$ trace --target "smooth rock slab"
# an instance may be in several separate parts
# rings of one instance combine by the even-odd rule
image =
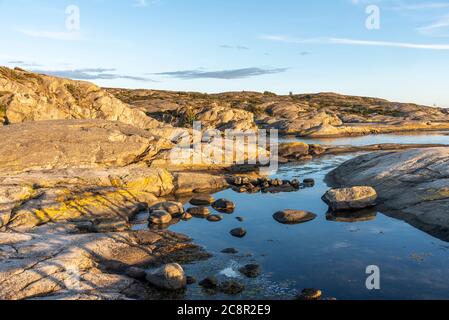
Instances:
[[[187,284],[187,279],[183,269],[179,264],[173,263],[175,264],[168,264],[157,269],[156,270],[148,271],[146,276],[146,280],[153,285],[159,288],[170,290],[179,290],[185,288]]]
[[[314,214],[306,211],[294,210],[283,210],[285,211],[280,211],[274,214],[273,217],[277,222],[284,224],[298,224],[308,222],[313,220],[318,216]]]
[[[376,205],[377,198],[378,198],[376,190],[371,187],[356,186],[351,188],[333,189],[329,190],[323,197],[323,201],[326,202],[333,211],[355,210],[360,209],[368,208]]]

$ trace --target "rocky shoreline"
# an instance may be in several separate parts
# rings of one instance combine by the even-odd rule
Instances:
[[[449,115],[447,110],[407,104],[393,104],[383,100],[343,96],[332,94],[285,96],[251,93],[236,93],[209,95],[113,89],[105,90],[89,83],[34,74],[20,69],[11,70],[0,66],[0,223],[0,299],[175,299],[183,297],[185,285],[193,280],[181,272],[182,264],[206,259],[211,255],[186,236],[168,231],[162,227],[174,219],[188,219],[193,216],[202,216],[212,222],[221,221],[221,215],[211,215],[207,205],[220,212],[232,211],[235,205],[225,199],[212,200],[210,194],[229,188],[238,193],[270,193],[293,192],[313,186],[315,181],[269,179],[258,172],[260,164],[242,165],[217,162],[207,151],[211,141],[181,141],[193,131],[188,126],[192,120],[201,120],[208,128],[245,130],[279,129],[281,133],[314,136],[335,130],[333,135],[349,133],[346,128],[365,134],[403,128],[426,130],[449,127]],[[315,157],[348,153],[375,152],[343,165],[329,176],[334,185],[352,187],[361,184],[375,188],[387,208],[403,212],[399,217],[440,238],[448,239],[447,203],[448,149],[434,145],[387,144],[358,147],[348,146],[334,147],[300,143],[287,143],[279,145],[280,163],[311,160]],[[274,214],[273,218],[281,224],[305,223],[317,217],[310,212],[287,209]],[[231,156],[236,163],[254,161],[260,154],[270,154],[268,149],[258,148],[252,153],[245,151],[245,142],[235,145],[241,153],[235,155],[233,150],[223,150],[223,157]],[[151,229],[133,230],[134,219],[141,212],[150,212]],[[213,285],[225,293],[241,292],[243,288],[235,281]],[[373,195],[367,199],[359,199],[361,193],[353,190],[350,205],[372,205]],[[321,297],[321,291],[308,289],[300,296],[306,299]],[[258,266],[248,265],[242,273],[252,275],[260,273]],[[201,162],[192,164],[192,148],[201,152]],[[246,229],[237,228],[230,231],[233,237],[245,237]],[[184,204],[189,201],[197,207],[184,211]],[[375,121],[388,123],[381,130]],[[328,197],[331,206],[335,199]],[[182,201],[179,205],[169,201]]]

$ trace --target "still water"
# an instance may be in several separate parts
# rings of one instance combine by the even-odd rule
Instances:
[[[186,294],[187,299],[292,299],[297,292],[309,287],[321,289],[325,297],[333,297],[339,299],[449,299],[449,243],[441,241],[401,221],[386,216],[374,210],[360,215],[360,221],[350,222],[340,222],[327,216],[328,207],[320,198],[329,188],[324,182],[325,175],[340,164],[357,155],[324,157],[307,163],[283,166],[275,176],[284,179],[295,179],[313,178],[317,182],[314,187],[291,193],[271,194],[239,194],[229,190],[215,194],[216,199],[225,198],[234,202],[237,208],[233,214],[225,215],[221,222],[215,223],[200,219],[194,219],[171,226],[170,230],[188,235],[214,255],[211,259],[185,266],[186,273],[200,280],[207,276],[215,276],[221,280],[234,279],[243,283],[247,289],[237,297],[206,293],[197,285],[190,286]],[[314,221],[297,225],[281,225],[271,217],[275,212],[285,209],[307,210],[319,215]],[[394,135],[396,143],[449,143],[449,137],[441,134],[408,136]],[[381,273],[381,289],[371,291],[366,289],[366,268],[371,265],[379,266]],[[385,135],[385,139],[379,136],[332,140],[332,144],[365,144],[390,142],[390,135]],[[259,264],[263,271],[261,277],[254,279],[246,279],[237,270],[249,262]],[[244,227],[248,232],[245,238],[239,239],[231,236],[228,231],[237,227]],[[233,255],[221,253],[223,249],[232,247],[238,250],[239,254]],[[238,221],[236,217],[243,217],[243,222]],[[313,143],[324,143],[321,139]],[[421,140],[417,137],[428,137]]]

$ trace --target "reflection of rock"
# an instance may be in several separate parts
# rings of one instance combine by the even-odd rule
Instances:
[[[292,210],[283,210],[285,211],[281,211],[274,214],[273,218],[280,223],[285,224],[298,224],[308,222],[315,219],[317,216],[314,214],[306,211]]]
[[[445,241],[449,240],[449,217],[448,213],[449,203],[449,148],[416,149],[398,152],[375,153],[361,156],[347,162],[342,165],[327,176],[327,181],[333,186],[349,186],[366,184],[375,188],[379,195],[381,212],[401,219],[426,232]]]
[[[335,211],[354,210],[368,208],[376,205],[377,197],[377,192],[371,187],[365,187],[358,186],[350,188],[331,189],[323,196],[323,200],[330,206],[331,210]]]
[[[146,277],[147,281],[159,288],[170,290],[177,290],[185,288],[187,284],[187,280],[183,268],[178,264],[169,264],[155,270],[148,271]]]
[[[333,212],[331,211],[327,213],[326,218],[328,221],[343,222],[351,223],[354,222],[358,222],[371,221],[376,219],[377,215],[377,210],[373,208],[369,209],[368,209],[357,211],[349,211],[343,212],[345,211]]]

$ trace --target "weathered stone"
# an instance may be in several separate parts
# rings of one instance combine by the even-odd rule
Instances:
[[[232,202],[228,200],[224,199],[220,199],[216,201],[212,204],[212,207],[217,211],[226,213],[233,212],[235,209],[235,204]]]
[[[165,211],[161,210],[157,211],[153,211],[150,215],[149,220],[150,224],[159,225],[164,225],[169,224],[172,220],[172,215],[169,213]]]
[[[361,156],[347,162],[329,174],[327,180],[332,186],[341,187],[363,185],[370,185],[378,191],[380,210],[384,213],[396,218],[401,219],[426,232],[445,241],[449,241],[449,218],[447,214],[449,205],[449,190],[448,186],[449,166],[449,147],[417,149],[398,152],[376,153]]]
[[[242,238],[246,236],[247,232],[245,229],[241,228],[238,228],[231,230],[230,233],[232,236],[239,238]]]
[[[190,200],[190,204],[198,206],[206,205],[210,205],[215,201],[213,197],[209,195],[203,194],[201,195],[196,195]]]
[[[317,216],[314,214],[306,211],[292,210],[286,210],[275,213],[273,216],[274,219],[280,223],[285,224],[298,224],[308,222],[314,220]]]
[[[333,211],[355,210],[360,209],[371,207],[376,205],[377,198],[378,198],[376,190],[371,187],[365,187],[357,186],[357,187],[337,189],[331,189],[323,196],[323,200],[328,204]]]
[[[206,207],[192,207],[187,210],[188,213],[194,217],[201,218],[206,218],[211,214],[210,210]]]
[[[169,213],[173,216],[178,216],[183,214],[184,212],[184,208],[182,203],[170,201],[166,201],[168,202],[163,202],[156,204],[149,208],[150,212],[157,211],[165,211]]]
[[[136,279],[141,280],[145,279],[147,274],[145,269],[140,268],[136,267],[131,267],[126,271],[126,275],[132,278]]]
[[[187,284],[186,276],[183,269],[179,264],[174,263],[172,264],[168,264],[159,268],[155,270],[151,270],[147,271],[146,280],[153,285],[159,288],[170,290],[179,290],[185,288]]]
[[[311,289],[304,289],[300,295],[297,296],[298,300],[304,300],[308,301],[315,300],[319,300],[322,296],[322,291],[317,289],[313,289],[309,288]]]

